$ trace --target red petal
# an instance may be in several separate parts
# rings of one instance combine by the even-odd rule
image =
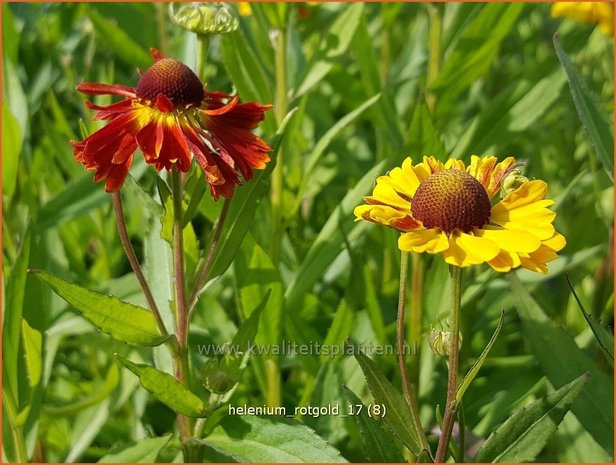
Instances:
[[[156,101],[156,106],[161,112],[168,113],[174,110],[174,106],[172,102],[169,98],[162,94],[158,94]]]
[[[233,110],[237,106],[238,102],[238,96],[234,96],[230,102],[225,105],[212,109],[206,109],[202,111],[209,116],[216,116],[224,114],[229,112]]]
[[[119,113],[121,113],[132,110],[132,106],[133,102],[130,98],[107,106],[102,106],[96,105],[86,99],[85,103],[86,107],[93,110],[99,110],[99,113],[96,114],[93,119],[94,121],[109,119],[115,117]]]
[[[130,98],[136,98],[135,89],[131,87],[115,84],[117,85],[110,85],[97,83],[83,82],[76,87],[77,90],[87,95],[115,95]]]
[[[152,47],[151,49],[150,47],[150,53],[152,57],[153,57],[155,61],[158,61],[165,58],[165,57],[162,52],[157,49]]]

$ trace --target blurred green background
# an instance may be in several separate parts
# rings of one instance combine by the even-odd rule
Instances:
[[[514,156],[526,163],[526,176],[546,180],[558,214],[555,224],[568,243],[546,276],[523,271],[516,274],[538,305],[531,313],[511,293],[510,280],[480,265],[464,272],[462,374],[481,353],[497,324],[501,309],[506,309],[504,328],[464,402],[468,458],[512,410],[590,370],[592,378],[536,461],[587,462],[613,460],[613,371],[568,287],[565,272],[597,329],[609,342],[613,323],[613,184],[605,157],[601,157],[579,116],[552,38],[557,31],[600,120],[613,127],[613,40],[592,26],[550,17],[549,4],[298,3],[294,4],[254,4],[235,32],[212,37],[203,73],[209,90],[236,91],[242,99],[279,104],[262,126],[261,136],[271,141],[283,116],[295,109],[283,133],[281,208],[272,208],[269,177],[263,175],[237,192],[235,240],[227,252],[232,265],[222,262],[199,304],[191,331],[191,346],[226,343],[269,288],[273,291],[261,319],[256,343],[275,344],[284,341],[341,344],[346,336],[365,343],[393,344],[399,269],[396,231],[353,221],[352,209],[369,193],[376,176],[400,164],[406,156],[470,159],[470,154]],[[146,304],[118,240],[110,197],[74,159],[68,142],[98,128],[75,86],[83,81],[137,85],[138,73],[150,65],[149,47],[156,47],[196,69],[199,50],[196,36],[170,22],[165,3],[6,3],[2,5],[3,80],[2,127],[3,283],[3,371],[3,390],[12,389],[29,456],[38,461],[97,461],[113,447],[148,436],[162,436],[174,430],[174,413],[147,395],[133,375],[119,368],[112,355],[117,352],[152,361],[151,352],[132,349],[96,331],[40,283],[25,274],[28,267],[46,269],[69,280],[141,304]],[[367,404],[372,397],[353,357],[307,356],[253,357],[230,403],[237,405],[307,405],[348,404],[340,385],[345,384]],[[441,256],[413,257],[408,340],[417,341],[418,354],[409,360],[426,430],[434,432],[436,406],[445,402],[446,366],[426,345],[430,327],[445,321],[448,303],[447,269]],[[169,309],[170,248],[160,237],[160,222],[146,193],[159,202],[155,171],[138,160],[123,191],[130,236],[159,300]],[[367,461],[353,418],[327,417],[300,419],[351,461]],[[195,268],[221,206],[205,194],[186,236],[188,270]],[[210,420],[205,430],[220,438],[241,427],[242,418],[217,426],[226,414],[225,407]],[[3,456],[14,458],[13,439],[3,395]],[[379,358],[379,365],[395,385],[401,385],[394,356]],[[154,350],[153,362],[164,371],[171,366],[162,351]],[[157,458],[171,460],[178,451],[168,444]],[[245,460],[263,460],[248,448],[237,453]],[[543,314],[549,318],[545,331],[532,331]],[[193,364],[197,370],[206,360],[194,349]],[[440,38],[429,38],[436,25],[441,28]]]

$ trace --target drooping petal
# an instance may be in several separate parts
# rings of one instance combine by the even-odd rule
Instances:
[[[131,99],[136,98],[135,89],[127,86],[117,84],[113,85],[109,85],[105,84],[88,82],[79,83],[76,88],[78,91],[87,95],[113,95],[122,96]]]
[[[391,227],[400,231],[410,231],[415,230],[421,227],[421,224],[416,220],[407,212],[401,211],[386,205],[362,205],[355,208],[354,213],[357,219],[363,219],[378,224],[380,224]]]
[[[472,265],[488,262],[493,259],[500,253],[500,249],[495,243],[488,239],[461,232],[451,233],[449,240],[449,248],[444,251],[443,254],[447,263],[463,268]]]
[[[505,250],[501,250],[499,254],[493,259],[487,262],[495,271],[500,272],[507,272],[515,268],[519,267],[521,263],[521,259],[518,254],[509,252]]]
[[[487,238],[496,244],[502,249],[511,252],[516,252],[529,253],[538,249],[542,242],[535,235],[523,230],[509,230],[500,228],[496,229],[477,229],[473,231],[474,236]]]
[[[436,229],[419,229],[401,235],[398,240],[398,248],[403,251],[420,253],[427,252],[433,254],[445,251],[449,246],[449,242],[445,233]]]
[[[213,145],[220,149],[224,150],[229,157],[233,159],[245,179],[250,179],[252,175],[252,169],[264,169],[270,159],[269,154],[271,147],[260,138],[251,132],[265,118],[265,111],[270,109],[272,105],[263,105],[252,102],[237,104],[231,107],[227,106],[220,100],[209,101],[207,110],[227,108],[226,112],[213,115],[209,115],[203,112],[203,123],[213,138]],[[212,98],[212,94],[207,93],[205,101]]]

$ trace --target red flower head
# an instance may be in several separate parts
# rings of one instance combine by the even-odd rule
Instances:
[[[230,199],[236,185],[240,184],[240,176],[247,180],[252,177],[252,169],[264,169],[269,159],[270,145],[250,132],[264,119],[264,112],[272,107],[253,102],[239,103],[238,97],[219,92],[206,92],[202,83],[190,68],[178,61],[163,57],[159,51],[151,49],[155,63],[143,73],[136,88],[85,82],[77,86],[77,90],[88,95],[117,95],[125,98],[121,101],[104,107],[85,101],[87,107],[98,111],[94,120],[109,120],[108,124],[80,142],[71,141],[76,159],[89,170],[96,170],[94,181],[106,180],[105,191],[114,192],[121,188],[131,166],[136,148],[140,148],[146,161],[158,170],[176,168],[183,172],[189,171],[193,155],[203,169],[213,197],[217,199],[221,195]]]

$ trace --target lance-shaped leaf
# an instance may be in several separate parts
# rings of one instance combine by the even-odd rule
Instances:
[[[203,417],[205,413],[205,406],[202,400],[189,390],[176,379],[172,376],[146,364],[140,364],[132,362],[116,354],[116,358],[128,369],[138,376],[143,387],[161,402],[177,412],[186,416],[195,417]]]
[[[404,461],[400,451],[392,435],[382,426],[382,422],[369,417],[367,408],[355,394],[347,387],[343,385],[343,391],[349,402],[355,406],[362,406],[361,411],[357,414],[351,416],[356,424],[359,432],[366,460],[370,462],[381,462],[398,463]]]
[[[116,449],[114,449],[101,458],[97,463],[155,463],[159,453],[167,444],[171,438],[171,434],[160,437],[146,438],[135,441]]]
[[[148,347],[161,345],[168,337],[161,334],[156,324],[155,318],[151,312],[143,308],[124,302],[116,297],[83,288],[42,270],[29,270],[44,282],[57,294],[72,306],[96,327],[114,338],[129,344]]]
[[[456,393],[456,401],[460,402],[464,394],[477,374],[479,370],[485,361],[490,350],[499,334],[503,324],[504,318],[504,311],[501,311],[501,315],[497,327],[488,343],[478,359],[475,362],[464,378]]]
[[[385,422],[391,430],[398,438],[413,454],[418,455],[422,449],[420,438],[423,433],[420,429],[420,425],[415,425],[411,413],[410,409],[403,396],[390,382],[379,369],[375,363],[355,347],[354,355],[358,362],[367,381],[370,390],[376,403],[384,405],[386,412],[383,417]]]
[[[555,34],[553,38],[554,47],[565,72],[569,85],[575,106],[581,121],[588,132],[590,139],[603,166],[609,177],[613,180],[614,168],[614,152],[613,150],[614,138],[611,132],[607,119],[598,106],[590,91],[585,84],[580,74],[562,48],[558,34]]]
[[[545,446],[581,390],[588,377],[587,372],[559,389],[519,410],[510,417],[495,431],[489,437],[476,456],[475,461],[480,463],[493,462],[502,462],[515,463],[533,461]]]

